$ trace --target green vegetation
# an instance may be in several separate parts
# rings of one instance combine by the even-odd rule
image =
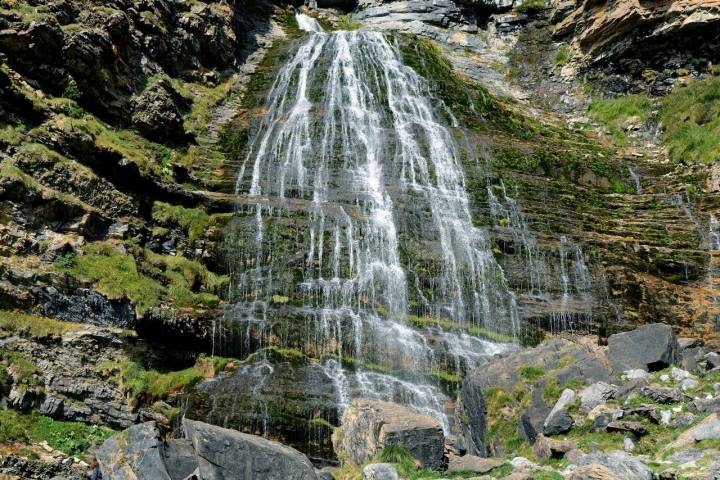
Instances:
[[[623,128],[624,124],[629,121],[634,121],[641,124],[648,120],[653,101],[644,95],[628,95],[626,96],[592,101],[588,108],[588,115],[593,119],[601,123],[607,127],[610,135],[617,145],[623,146],[628,144],[628,138]]]
[[[530,14],[547,8],[547,4],[546,0],[525,0],[522,4],[515,8],[515,12],[520,13]]]
[[[222,357],[208,357],[201,355],[192,367],[174,371],[159,371],[155,369],[147,369],[136,362],[129,360],[118,363],[105,363],[99,366],[103,373],[111,375],[115,382],[135,399],[151,404],[154,400],[167,398],[170,394],[184,391],[200,382],[205,378],[213,377],[226,368],[232,360]]]
[[[418,327],[436,326],[448,331],[457,330],[464,330],[473,335],[500,343],[514,343],[519,340],[511,336],[500,333],[490,331],[482,327],[466,326],[462,324],[458,324],[446,319],[435,317],[425,316],[409,315],[407,320],[411,324]]]
[[[427,469],[423,469],[419,467],[419,463],[414,459],[408,451],[400,447],[390,446],[383,449],[370,463],[389,463],[393,465],[401,478],[405,480],[445,479],[470,478],[477,477],[479,473],[470,471],[464,472],[440,473],[436,471]],[[342,468],[334,473],[335,477],[339,480],[363,480],[362,466],[345,463]],[[487,473],[494,478],[502,478],[508,475],[512,472],[512,467],[508,464],[504,464]]]
[[[562,45],[557,51],[555,57],[555,63],[559,66],[565,65],[569,62],[572,57],[573,52],[571,47],[566,45]]]
[[[82,329],[85,325],[56,320],[44,317],[31,315],[20,312],[0,310],[0,336],[12,335],[27,336],[35,338],[45,338],[50,337],[59,338],[65,333]]]
[[[115,432],[107,428],[86,425],[78,422],[57,421],[35,413],[29,414],[23,414],[10,410],[0,409],[0,445],[11,445],[17,443],[25,443],[46,441],[51,447],[70,455],[80,455],[93,446],[100,444]]]
[[[199,263],[180,256],[164,256],[131,245],[117,244],[110,242],[97,242],[86,245],[84,254],[73,257],[66,256],[56,261],[55,268],[93,282],[99,290],[113,298],[128,297],[135,304],[138,314],[142,314],[160,303],[161,298],[171,298],[177,307],[215,307],[220,301],[214,292],[219,291],[225,284],[228,278],[215,275]]]
[[[337,30],[342,30],[351,31],[360,29],[363,26],[362,23],[354,20],[353,19],[351,14],[346,14],[341,17],[340,21],[337,26]]]
[[[160,283],[139,273],[134,258],[129,255],[123,246],[110,243],[98,242],[86,246],[84,254],[77,256],[69,267],[67,262],[56,262],[55,266],[59,269],[93,282],[99,290],[113,298],[119,298],[125,295],[134,302],[139,313],[141,314],[159,303],[159,299],[164,293],[164,289]]]
[[[77,101],[82,97],[82,93],[79,89],[77,84],[74,78],[70,76],[62,96],[73,100]]]
[[[228,215],[209,215],[205,210],[194,208],[187,208],[158,201],[153,204],[152,217],[158,224],[169,227],[177,226],[183,229],[187,234],[190,240],[194,241],[205,237],[209,228],[213,226],[223,225],[229,217]]]
[[[24,134],[24,125],[2,125],[0,128],[0,145],[13,146],[17,146],[22,142]]]
[[[37,387],[41,386],[41,380],[39,377],[40,369],[23,355],[17,352],[0,349],[0,369],[7,369],[11,370],[17,383],[30,387]]]
[[[543,367],[535,366],[528,366],[519,368],[520,375],[525,381],[532,382],[536,381],[542,378],[545,374],[545,370]]]
[[[720,74],[701,80],[690,81],[687,86],[678,89],[661,101],[660,118],[664,131],[665,140],[668,145],[671,159],[675,162],[696,162],[709,164],[720,160]]]

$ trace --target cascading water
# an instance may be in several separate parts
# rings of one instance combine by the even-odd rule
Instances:
[[[439,372],[471,368],[483,359],[510,348],[469,335],[466,331],[479,328],[514,336],[519,333],[515,300],[491,251],[488,233],[474,225],[455,139],[427,97],[427,84],[413,69],[403,64],[401,51],[381,33],[365,31],[325,33],[314,19],[298,13],[298,26],[309,33],[292,58],[282,67],[268,94],[265,116],[237,178],[237,194],[246,200],[245,216],[253,235],[246,235],[237,280],[236,305],[227,313],[232,322],[245,325],[243,345],[247,354],[269,343],[300,349],[321,360],[324,371],[334,384],[341,411],[355,395],[399,402],[436,417],[448,431],[450,424],[444,412],[448,398],[435,380]],[[300,337],[288,327],[277,327],[279,313],[305,333]],[[284,228],[296,221],[306,227],[293,230],[293,239]],[[417,252],[410,251],[412,241],[423,241]]]

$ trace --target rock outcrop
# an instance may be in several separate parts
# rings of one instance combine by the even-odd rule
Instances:
[[[556,339],[544,343],[537,347],[491,362],[469,373],[463,382],[460,394],[460,418],[467,420],[463,425],[468,452],[475,455],[486,456],[494,449],[492,442],[488,442],[488,430],[498,412],[488,411],[488,396],[498,395],[498,391],[512,391],[520,387],[523,397],[529,398],[529,405],[523,408],[522,417],[519,428],[532,444],[543,430],[544,424],[554,404],[547,405],[541,396],[550,378],[559,385],[563,385],[572,380],[590,383],[594,381],[609,381],[612,375],[612,370],[607,359],[602,351],[596,347]]]
[[[444,438],[442,426],[430,416],[417,413],[402,405],[381,401],[362,399],[355,399],[343,415],[340,428],[333,433],[333,442],[337,453],[346,455],[352,463],[361,464],[371,459],[386,447],[400,447],[404,449],[425,468],[439,469],[443,466],[444,446]]]
[[[183,420],[183,438],[164,439],[155,424],[151,422],[136,425],[109,439],[95,452],[103,468],[103,475],[110,480],[118,480],[131,478],[161,480],[172,480],[190,478],[237,478],[277,480],[317,480],[314,470],[307,458],[296,450],[266,439],[190,420]]]
[[[679,363],[679,347],[674,333],[669,325],[659,324],[650,324],[633,331],[610,336],[608,340],[608,356],[614,368],[618,371],[623,371],[635,369],[644,369],[650,371],[663,369],[671,365]]]

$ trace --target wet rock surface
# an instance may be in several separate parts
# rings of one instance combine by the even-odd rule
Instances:
[[[444,441],[442,426],[430,416],[419,414],[401,405],[380,401],[356,399],[343,415],[340,430],[334,433],[333,438],[336,452],[344,454],[354,463],[360,464],[372,458],[386,447],[399,447],[404,449],[425,468],[440,469],[443,463]]]

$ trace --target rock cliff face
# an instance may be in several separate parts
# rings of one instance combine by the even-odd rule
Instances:
[[[340,422],[337,389],[357,390],[360,385],[338,382],[327,366],[343,362],[308,334],[301,289],[310,214],[306,204],[281,212],[266,238],[278,253],[254,254],[256,219],[247,195],[234,196],[235,176],[266,110],[263,102],[278,71],[302,37],[288,5],[265,2],[146,0],[55,0],[47,2],[0,0],[0,394],[10,410],[120,430],[146,421],[181,432],[178,415],[284,441],[321,463],[337,461],[329,436]],[[344,19],[328,9],[314,12],[327,28],[365,26],[385,32],[406,63],[427,81],[432,100],[444,103],[459,150],[474,223],[488,228],[491,251],[517,301],[523,342],[535,344],[548,332],[597,333],[602,344],[610,334],[661,321],[678,333],[701,337],[710,346],[720,345],[717,327],[720,316],[719,259],[720,174],[716,149],[699,160],[668,138],[669,118],[686,130],[685,143],[712,144],[715,133],[690,128],[716,125],[718,113],[714,90],[696,95],[682,115],[668,116],[674,96],[717,78],[720,47],[720,3],[713,1],[643,1],[421,0],[340,2],[320,0],[319,5],[353,13]],[[407,357],[392,365],[351,365],[369,369],[377,383],[417,376],[433,379],[454,421],[450,427],[465,441],[452,455],[500,453],[508,446],[489,437],[520,435],[531,444],[574,423],[571,405],[561,406],[550,428],[545,424],[552,407],[543,395],[581,376],[587,385],[604,382],[585,394],[605,400],[623,368],[594,346],[557,340],[472,371],[485,357],[453,362],[465,344],[446,342],[447,319],[426,315],[421,298],[439,282],[437,248],[423,227],[424,212],[409,197],[402,200],[399,215],[421,241],[403,241],[402,261],[414,267],[409,320],[433,354],[433,370],[407,373]],[[231,303],[256,291],[238,291],[244,275],[261,259],[272,265],[280,254],[289,257],[271,300],[247,314]],[[499,388],[511,391],[521,383],[528,388],[516,425],[496,421],[485,412]],[[639,99],[632,110],[614,123],[601,120],[593,106],[626,98]],[[693,371],[705,357],[685,355],[683,345],[669,345],[653,362],[671,358]],[[462,341],[498,340],[496,332],[462,330]],[[160,445],[160,433],[143,423],[142,442]],[[597,467],[613,458],[587,458],[574,474]],[[649,389],[642,396],[675,401],[678,393]],[[195,449],[189,442],[170,443],[163,454]],[[623,350],[633,341],[617,336],[608,348]],[[526,367],[539,363],[545,377],[537,380]],[[539,449],[555,456],[562,445],[549,444]],[[633,424],[615,424],[616,432],[633,432]],[[169,478],[184,478],[184,463]],[[453,400],[462,382],[457,416]],[[239,357],[209,359],[200,353]],[[261,332],[256,315],[269,325]]]

